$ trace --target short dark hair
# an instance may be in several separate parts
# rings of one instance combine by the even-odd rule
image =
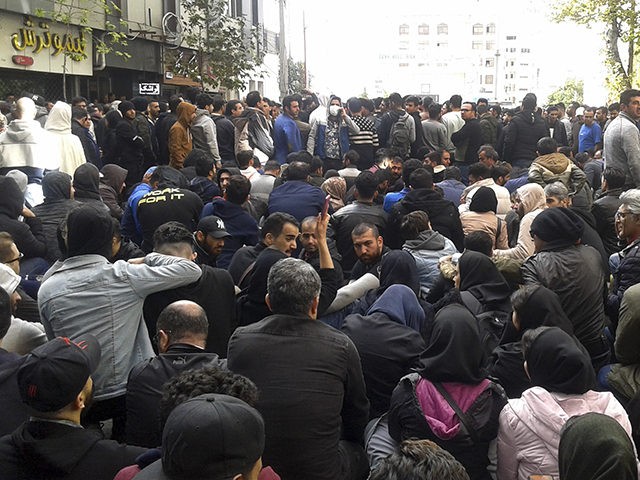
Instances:
[[[353,229],[351,233],[351,237],[357,237],[361,236],[365,234],[370,230],[371,230],[374,237],[376,238],[380,236],[378,227],[374,223],[362,222],[357,225]]]
[[[360,159],[360,157],[359,153],[355,150],[348,150],[344,155],[344,160],[348,160],[349,164],[358,166],[357,165]]]
[[[262,99],[262,98],[261,94],[257,91],[252,91],[247,94],[246,98],[246,102],[248,106],[254,108]]]
[[[529,110],[533,110],[536,108],[537,104],[537,98],[535,94],[530,92],[525,95],[522,101],[522,107],[525,109]]]
[[[521,312],[523,307],[529,299],[540,287],[540,285],[531,284],[533,285],[524,285],[519,288],[513,292],[510,298],[511,302],[512,309],[516,312]]]
[[[480,146],[478,150],[478,154],[482,152],[488,157],[496,161],[500,159],[498,153],[492,145],[488,144],[485,144]]]
[[[377,190],[379,182],[374,173],[370,171],[366,170],[361,172],[356,178],[355,183],[355,187],[359,194],[359,197],[364,200],[369,200],[373,198]]]
[[[369,99],[360,98],[359,100],[361,103],[362,107],[363,107],[370,112],[371,112],[375,111],[375,106],[373,101]]]
[[[433,176],[427,169],[423,168],[419,168],[412,172],[409,181],[409,185],[414,189],[424,188],[429,189],[433,189]]]
[[[405,104],[408,103],[412,103],[416,105],[420,105],[421,101],[420,101],[419,97],[418,97],[414,95],[410,95],[405,98]]]
[[[572,151],[571,147],[565,146],[560,146],[557,151],[562,154],[566,156],[567,158],[571,159],[571,155]]]
[[[483,254],[489,257],[492,255],[493,246],[493,242],[491,237],[488,233],[481,231],[473,231],[464,236],[464,248],[467,250],[475,251]]]
[[[427,154],[425,158],[434,163],[437,165],[441,165],[442,163],[442,152],[438,150],[439,151],[433,151]]]
[[[389,103],[398,106],[402,106],[403,104],[403,99],[402,97],[399,93],[395,92],[389,95],[388,99]]]
[[[627,89],[620,94],[620,104],[629,105],[631,98],[640,96],[640,90],[634,89]]]
[[[193,235],[182,223],[175,221],[171,221],[163,224],[156,228],[152,238],[155,253],[156,252],[167,254],[175,254],[177,251],[173,249],[180,244],[187,244],[192,247],[193,243]]]
[[[608,107],[608,110],[609,112],[614,111],[619,111],[620,109],[620,103],[618,102],[613,102],[615,103],[611,103]]]
[[[279,162],[276,160],[268,160],[264,165],[263,167],[264,171],[272,171],[281,170],[281,166]]]
[[[442,106],[438,103],[433,103],[428,106],[428,110],[429,118],[433,120],[436,120],[439,116],[440,115],[442,110]]]
[[[12,315],[11,298],[10,294],[4,290],[5,289],[0,288],[0,340],[4,338],[8,331],[11,324]]]
[[[193,165],[197,176],[206,177],[208,176],[210,171],[214,170],[214,157],[208,152],[198,148],[193,148],[191,152],[185,157],[184,163],[186,166]]]
[[[451,105],[451,107],[456,108],[460,108],[462,104],[462,98],[459,94],[455,94],[451,96],[449,101]]]
[[[353,97],[352,97],[347,100],[347,106],[349,110],[353,113],[357,113],[361,111],[363,105],[359,98]]]
[[[547,113],[550,113],[554,111],[559,111],[559,110],[558,106],[554,105],[550,105],[552,106],[548,106],[546,110]]]
[[[511,173],[512,169],[511,164],[504,162],[500,162],[493,166],[491,174],[494,181],[498,180],[501,177],[505,177]]]
[[[251,161],[254,157],[253,150],[242,150],[236,154],[236,160],[239,168],[244,169],[248,168]]]
[[[477,106],[475,102],[470,101],[466,101],[462,103],[470,105],[472,111],[475,112],[477,111]]]
[[[461,463],[456,460],[454,456],[430,440],[413,440],[404,440],[394,453],[380,461],[370,474],[369,480],[395,480],[400,479],[445,480],[469,480],[469,476]]]
[[[287,180],[293,180],[306,181],[310,173],[310,166],[308,163],[300,161],[293,161],[287,169]]]
[[[86,118],[89,114],[87,109],[82,107],[81,107],[76,106],[72,107],[72,118],[78,120]]]
[[[614,189],[621,188],[624,186],[626,179],[626,174],[621,170],[616,168],[608,167],[604,171],[603,176],[607,183],[608,188]]]
[[[236,109],[236,105],[241,104],[243,103],[238,99],[232,99],[227,102],[225,110],[225,115],[227,116],[231,116],[234,109],[235,110]]]
[[[161,430],[169,415],[175,407],[183,403],[187,400],[203,394],[212,393],[226,394],[238,398],[255,407],[258,399],[258,390],[254,383],[246,377],[218,367],[210,366],[199,369],[186,371],[168,380],[164,385],[159,407]]]
[[[213,105],[213,98],[209,95],[205,93],[201,93],[196,96],[195,101],[197,107],[201,109],[203,109],[207,106],[209,105]]]
[[[324,169],[324,165],[322,159],[317,155],[313,155],[310,162],[310,168],[311,172],[315,172],[320,169]]]
[[[294,95],[286,95],[282,100],[282,104],[283,108],[289,108],[291,107],[291,103],[295,101],[298,101],[298,98]]]
[[[170,111],[174,113],[175,113],[179,104],[182,102],[182,98],[180,96],[176,95],[172,95],[169,99],[168,103]]]
[[[402,219],[400,229],[401,237],[406,241],[416,239],[422,231],[429,230],[429,218],[427,213],[421,210],[417,210],[406,214]]]
[[[75,96],[77,97],[73,97],[71,101],[71,105],[74,106],[78,104],[83,102],[86,103],[88,102],[86,98],[82,96]]]
[[[283,229],[285,224],[289,223],[294,225],[299,228],[300,226],[296,218],[287,213],[281,212],[274,212],[266,218],[261,228],[261,237],[264,239],[268,233],[275,237],[280,235]]]
[[[163,329],[172,340],[178,341],[192,335],[206,338],[208,334],[209,324],[206,314],[203,308],[195,303],[186,304],[185,301],[178,301],[170,304],[162,310],[157,319],[156,328],[156,333]]]
[[[410,178],[412,173],[418,169],[423,167],[423,162],[417,159],[407,159],[403,164],[402,179],[405,184],[410,184]]]
[[[539,155],[545,155],[558,152],[556,151],[558,146],[556,141],[551,137],[543,137],[538,140],[536,147],[537,151],[538,151]]]
[[[460,181],[461,179],[461,172],[459,168],[455,166],[450,166],[445,168],[445,179],[452,179]]]
[[[220,95],[214,95],[212,98],[212,103],[214,111],[218,111],[224,106],[226,102],[224,98]]]
[[[226,189],[226,200],[237,205],[242,205],[247,200],[251,187],[250,181],[244,175],[232,175],[229,179],[229,183]]]
[[[151,184],[157,183],[160,188],[172,187],[181,188],[186,188],[188,185],[186,178],[180,171],[168,165],[159,165],[152,174],[149,180]]]
[[[483,163],[481,162],[470,164],[469,169],[469,175],[473,175],[475,178],[479,178],[486,179],[491,178],[491,168]]]

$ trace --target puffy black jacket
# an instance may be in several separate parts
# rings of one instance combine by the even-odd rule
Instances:
[[[505,133],[503,155],[503,160],[508,162],[513,165],[529,167],[533,160],[537,157],[536,146],[539,139],[548,136],[549,132],[541,116],[536,113],[531,111],[524,110],[514,116]]]
[[[438,232],[453,242],[459,251],[463,249],[464,236],[458,210],[453,203],[444,199],[436,190],[426,189],[413,189],[402,200],[393,205],[385,235],[385,243],[391,248],[402,248],[403,241],[399,234],[402,218],[408,213],[421,210],[427,213],[433,230]]]
[[[547,251],[542,251],[533,255],[526,260],[521,268],[524,284],[540,284],[555,292],[559,296],[562,307],[573,326],[575,335],[589,352],[592,357],[599,353],[600,342],[604,327],[604,275],[601,265],[601,259],[597,251],[590,246],[579,245]]]
[[[608,255],[619,252],[620,247],[615,227],[615,214],[622,202],[619,197],[623,189],[608,190],[604,196],[598,199],[593,203],[591,211],[596,223],[596,230],[602,240],[605,249]]]
[[[150,447],[157,447],[161,445],[162,432],[160,428],[159,406],[163,391],[163,386],[167,381],[183,372],[208,367],[226,368],[226,361],[219,358],[217,354],[204,352],[196,347],[185,344],[175,344],[170,346],[165,353],[137,364],[131,371],[128,378],[126,398],[127,417],[126,424],[126,444]]]
[[[615,326],[617,325],[620,306],[625,291],[630,287],[640,282],[640,241],[636,241],[624,249],[621,253],[622,258],[618,268],[613,274],[613,287],[611,292],[608,296],[606,307],[606,312]]]

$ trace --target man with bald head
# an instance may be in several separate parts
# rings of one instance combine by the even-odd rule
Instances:
[[[126,398],[127,415],[126,424],[126,443],[140,446],[155,447],[161,445],[161,434],[158,415],[163,385],[170,379],[183,372],[212,366],[226,369],[226,361],[219,358],[217,354],[205,352],[205,348],[209,327],[208,319],[202,307],[190,300],[182,300],[171,303],[163,310],[157,320],[155,338],[159,353],[157,357],[142,362],[134,367],[129,374]]]
[[[45,169],[51,170],[59,168],[60,162],[60,155],[55,153],[56,148],[51,148],[50,134],[42,128],[41,124],[35,120],[36,106],[33,100],[24,96],[17,101],[14,119],[0,135],[0,175],[4,175],[12,169],[20,170],[28,176],[28,185],[25,199],[32,207],[43,202],[41,183]]]

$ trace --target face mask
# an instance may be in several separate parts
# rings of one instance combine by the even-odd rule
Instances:
[[[329,108],[329,114],[332,116],[336,117],[339,115],[340,111],[340,106],[336,105],[331,105]]]

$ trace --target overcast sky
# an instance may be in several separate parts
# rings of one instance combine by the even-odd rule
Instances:
[[[540,0],[535,3],[528,0],[459,0],[451,1],[409,0],[324,0],[289,0],[287,4],[288,14],[288,43],[291,54],[296,60],[303,60],[302,14],[304,10],[307,27],[307,58],[313,89],[320,92],[334,92],[343,96],[359,95],[365,88],[372,91],[374,75],[378,72],[376,59],[379,52],[397,32],[397,28],[402,17],[437,13],[446,16],[472,15],[481,23],[494,22],[501,26],[505,25],[532,37],[532,53],[540,70],[540,97],[543,102],[548,93],[569,78],[573,77],[585,80],[585,103],[599,105],[606,102],[603,59],[600,51],[603,45],[598,32],[571,24],[556,24],[549,19],[549,0]],[[383,75],[386,91],[393,91],[395,71],[389,71]]]

